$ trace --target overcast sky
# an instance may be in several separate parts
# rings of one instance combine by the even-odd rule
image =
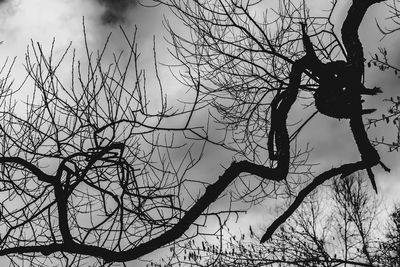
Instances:
[[[85,17],[89,46],[93,49],[99,48],[110,31],[114,31],[110,49],[118,50],[123,49],[125,44],[118,28],[120,24],[128,31],[133,31],[135,25],[138,26],[139,47],[143,52],[143,58],[151,59],[152,53],[152,39],[155,35],[158,41],[159,61],[168,61],[165,44],[161,39],[165,33],[162,26],[162,15],[170,15],[164,8],[145,8],[140,6],[133,0],[1,0],[0,5],[0,40],[5,41],[0,47],[0,63],[7,57],[19,56],[14,73],[16,79],[23,76],[23,70],[22,65],[27,46],[31,39],[35,42],[39,42],[46,47],[50,47],[53,38],[56,38],[56,51],[62,51],[72,40],[73,48],[83,49],[82,18]],[[347,122],[320,117],[310,124],[307,136],[318,158],[323,159],[322,166],[334,166],[338,163],[342,163],[349,159],[356,160],[359,155],[354,144]],[[396,192],[400,192],[400,170],[399,166],[400,158],[398,154],[387,154],[385,150],[380,149],[381,154],[384,160],[393,170],[390,174],[383,173],[377,166],[376,170],[379,193],[391,200],[396,198]],[[384,11],[376,6],[369,14],[361,29],[360,35],[366,49],[374,53],[377,46],[388,45],[397,58],[398,54],[393,45],[399,39],[389,38],[383,43],[379,42],[380,36],[377,35],[377,31],[373,18],[382,19]],[[388,95],[393,94],[398,90],[397,81],[387,74],[383,73],[368,75],[370,84],[381,86]],[[172,98],[182,93],[166,70],[162,72],[165,87]],[[242,219],[247,225],[257,217],[258,222],[263,215],[259,208],[249,212],[249,216]],[[215,180],[222,171],[218,163],[208,169],[207,174],[213,175],[208,181]],[[337,10],[335,17],[339,23],[347,13],[345,5]],[[321,9],[326,1],[312,1],[319,4],[314,9]],[[218,162],[213,158],[208,158],[208,162]],[[213,157],[222,157],[218,151]],[[372,104],[380,105],[378,101],[371,101]]]

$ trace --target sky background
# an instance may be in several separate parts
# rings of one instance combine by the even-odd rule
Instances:
[[[12,74],[16,81],[24,76],[24,55],[31,40],[41,43],[48,50],[54,37],[56,41],[56,52],[61,53],[71,41],[73,46],[77,51],[77,57],[84,52],[83,42],[82,23],[84,16],[89,46],[92,50],[100,48],[109,33],[114,33],[108,50],[117,52],[125,48],[126,44],[118,28],[121,24],[127,32],[133,32],[136,24],[138,28],[138,43],[139,49],[142,53],[142,62],[144,67],[150,68],[152,63],[153,35],[156,39],[158,58],[160,62],[169,63],[170,57],[168,56],[166,42],[162,40],[166,33],[162,25],[164,15],[179,27],[179,23],[172,17],[169,11],[162,7],[146,8],[139,5],[134,1],[124,0],[113,1],[104,0],[3,0],[0,3],[0,39],[3,43],[0,47],[0,62],[4,61],[6,57],[18,56],[16,65]],[[312,141],[314,157],[322,159],[321,166],[329,167],[351,160],[357,160],[359,155],[355,145],[347,122],[318,116],[309,126],[305,133],[306,139]],[[396,35],[386,38],[382,41],[377,29],[374,18],[383,23],[388,11],[381,5],[372,8],[367,15],[360,30],[360,36],[366,51],[376,52],[378,46],[386,46],[394,62],[399,63],[399,48],[395,45],[400,40]],[[384,161],[393,171],[388,174],[383,172],[379,167],[374,168],[379,192],[388,204],[400,200],[400,157],[398,153],[385,153],[387,149],[383,148],[380,153]],[[391,73],[367,70],[367,82],[373,86],[381,86],[385,94],[368,102],[368,105],[382,105],[381,98],[398,94],[398,82]],[[220,164],[213,164],[224,155],[219,151],[208,150],[207,157],[203,165],[209,167],[198,176],[204,177],[210,181],[215,180],[222,171]],[[161,77],[169,99],[174,99],[186,90],[174,81],[167,69],[161,69]],[[265,207],[261,206],[250,210],[248,214],[240,219],[239,223],[247,228],[249,224],[262,221],[265,217]],[[335,19],[339,25],[346,15],[348,3],[342,0],[335,13]],[[324,8],[329,1],[308,1],[314,4],[308,6],[315,12]],[[378,134],[387,130],[381,127],[377,130]],[[29,93],[29,88],[25,88],[24,92]],[[147,87],[151,87],[151,80]]]

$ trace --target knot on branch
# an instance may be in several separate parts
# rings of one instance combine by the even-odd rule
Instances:
[[[360,95],[358,92],[362,84],[359,82],[354,82],[353,73],[351,65],[344,61],[339,60],[325,64],[321,63],[317,71],[314,71],[319,79],[320,84],[314,95],[315,104],[318,111],[327,116],[339,119],[345,118],[350,119],[355,110],[361,109],[361,100]]]
[[[303,44],[306,54],[305,58],[307,63],[305,67],[311,71],[319,81],[319,86],[314,94],[315,104],[318,111],[323,114],[330,117],[340,119],[344,118],[349,119],[356,114],[359,115],[371,113],[375,109],[362,109],[362,105],[361,94],[365,94],[374,95],[380,92],[379,88],[374,88],[372,91],[365,88],[361,80],[362,72],[359,67],[352,63],[352,61],[348,62],[341,60],[325,63],[320,61],[316,54],[312,43],[306,31],[306,24],[301,23]]]

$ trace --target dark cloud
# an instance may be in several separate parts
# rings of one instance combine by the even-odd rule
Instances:
[[[126,16],[128,11],[133,8],[137,5],[137,0],[97,0],[100,4],[106,8],[105,12],[102,15],[101,20],[102,18],[102,23],[109,25],[115,25],[122,24],[127,21],[126,20]]]

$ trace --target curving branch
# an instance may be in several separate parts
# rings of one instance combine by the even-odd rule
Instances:
[[[285,212],[273,222],[261,239],[261,242],[265,242],[272,236],[276,229],[287,220],[300,205],[303,201],[315,188],[331,178],[340,175],[344,177],[362,169],[366,169],[374,189],[377,193],[377,188],[371,168],[380,163],[385,170],[390,171],[387,167],[380,162],[380,156],[369,140],[363,123],[362,116],[363,112],[360,91],[353,91],[352,95],[358,98],[357,101],[352,101],[352,110],[350,118],[350,126],[356,143],[361,156],[361,161],[355,163],[343,165],[325,172],[316,177],[311,183],[301,190],[293,202]],[[352,73],[356,74],[353,82],[354,90],[358,89],[363,73],[363,50],[358,35],[358,29],[364,15],[369,7],[375,3],[381,2],[381,0],[373,1],[368,1],[354,0],[351,6],[342,29],[343,41],[349,56],[349,61],[351,64]],[[310,68],[314,73],[318,73],[321,63],[317,58],[311,43],[305,31],[305,25],[302,23],[303,40],[307,55],[303,58],[309,58],[307,68]],[[292,68],[291,77],[297,77],[301,75],[302,69]],[[297,87],[301,83],[297,81]]]
[[[302,39],[306,54],[300,58],[296,52],[292,56],[298,60],[289,59],[273,47],[283,46],[281,37],[277,36],[275,45],[271,43],[265,33],[266,46],[253,35],[250,41],[255,44],[248,58],[241,58],[242,62],[249,64],[251,69],[259,67],[257,61],[252,61],[254,54],[262,55],[260,61],[266,55],[283,59],[285,64],[291,65],[288,85],[286,80],[288,71],[279,64],[273,65],[274,72],[264,71],[273,78],[271,84],[274,90],[287,86],[285,90],[279,91],[271,102],[271,121],[257,116],[256,122],[265,125],[271,125],[267,138],[267,148],[270,161],[276,161],[275,167],[268,167],[245,160],[232,163],[214,183],[207,186],[203,195],[186,211],[180,206],[176,207],[172,201],[166,201],[160,205],[172,210],[170,218],[153,219],[143,212],[142,203],[156,195],[161,196],[164,192],[163,187],[170,182],[161,182],[156,190],[152,184],[146,184],[147,188],[141,192],[142,187],[138,185],[137,178],[133,172],[135,161],[140,161],[147,167],[155,161],[151,156],[156,149],[158,143],[152,143],[153,147],[149,154],[140,159],[134,148],[139,145],[135,142],[136,136],[158,130],[178,130],[160,127],[162,115],[154,127],[146,126],[145,120],[155,117],[145,112],[144,101],[135,108],[147,117],[141,122],[131,108],[134,99],[142,99],[142,92],[131,93],[122,85],[119,93],[112,90],[116,79],[107,77],[119,72],[118,65],[120,59],[115,59],[117,68],[104,72],[99,63],[90,67],[91,77],[87,83],[80,81],[85,89],[90,88],[89,84],[95,83],[95,71],[100,68],[101,82],[106,87],[85,92],[81,95],[65,90],[65,94],[74,100],[76,106],[71,106],[59,95],[57,90],[49,91],[43,84],[41,91],[46,104],[38,112],[32,102],[32,114],[44,112],[49,117],[41,117],[32,124],[23,124],[29,139],[33,132],[43,139],[42,143],[55,142],[54,149],[47,150],[51,156],[37,150],[35,139],[29,140],[28,145],[19,145],[19,149],[27,154],[36,154],[39,158],[54,157],[61,162],[55,176],[48,175],[26,160],[16,157],[1,157],[0,164],[6,165],[17,164],[28,170],[41,181],[48,183],[53,186],[55,200],[51,205],[55,203],[58,219],[57,238],[50,226],[52,241],[15,243],[15,247],[5,247],[0,250],[0,256],[15,253],[23,254],[30,253],[41,253],[46,256],[52,253],[61,252],[92,256],[102,259],[106,262],[123,262],[137,259],[181,238],[185,233],[236,178],[245,173],[270,181],[284,181],[288,177],[291,156],[290,149],[290,140],[287,125],[288,115],[298,96],[304,72],[320,81],[323,74],[320,68],[327,65],[320,61],[306,32],[306,25],[302,23]],[[379,154],[370,143],[363,124],[361,95],[363,72],[363,51],[358,35],[358,28],[366,12],[371,5],[383,0],[354,0],[350,8],[342,29],[343,43],[348,55],[349,69],[355,74],[350,82],[351,112],[346,118],[350,119],[350,126],[361,157],[361,161],[342,165],[322,173],[301,190],[288,209],[274,221],[263,236],[261,242],[267,241],[279,226],[287,220],[313,190],[326,181],[336,176],[345,176],[363,169],[367,169],[375,191],[376,187],[371,168],[380,163]],[[113,216],[119,220],[120,229],[109,231],[126,231],[125,225],[133,227],[128,221],[133,217],[138,220],[142,219],[144,234],[132,242],[127,238],[131,246],[122,248],[120,236],[112,240],[113,245],[107,246],[102,243],[85,243],[88,234],[73,236],[70,228],[73,221],[69,208],[73,195],[83,183],[100,192],[105,218],[100,224],[93,224],[87,232],[99,230],[102,235],[100,226]],[[228,69],[233,72],[224,73],[223,77],[231,75],[238,79],[233,85],[244,84],[250,79],[254,79],[252,75],[235,75],[235,60],[240,59],[241,53],[227,56],[228,50],[215,51],[228,58]],[[252,35],[250,31],[231,17],[228,9],[223,5],[223,11],[211,10],[214,15],[224,11],[227,16],[226,20],[217,21],[209,20],[215,25],[234,26],[243,36]],[[165,157],[160,157],[160,166],[152,168],[152,171],[162,173],[160,181],[170,174],[169,163],[164,164]],[[54,118],[53,109],[48,106],[53,103],[59,103],[57,109],[67,117],[65,125],[59,125]],[[212,39],[200,38],[206,42],[197,47],[198,51],[213,44],[218,47],[221,37]],[[123,204],[129,182],[136,191],[129,196],[138,196],[135,200],[129,199]],[[132,149],[130,161],[120,161],[125,149]],[[96,98],[104,88],[107,108],[98,104],[104,102]],[[180,176],[175,171],[176,179],[176,192],[180,192],[182,184]],[[191,20],[192,11],[189,4],[186,10],[179,10]],[[55,80],[54,71],[49,66],[49,76],[42,80]],[[120,100],[124,98],[128,92],[127,107],[120,107]],[[116,207],[107,207],[107,201],[110,195]],[[138,57],[135,49],[129,57],[135,61]],[[86,142],[89,138],[94,148],[86,149]],[[243,49],[240,43],[233,42],[238,52]],[[151,213],[158,208],[156,203],[148,209]],[[208,18],[200,14],[198,19],[204,23]],[[247,90],[258,89],[259,83],[254,86],[247,86]],[[52,126],[49,130],[40,127],[47,123]],[[147,181],[147,174],[142,172],[143,184]],[[255,102],[257,107],[265,97],[263,96]],[[70,157],[61,153],[62,148],[69,153]],[[105,122],[92,125],[95,120],[103,121],[104,117]],[[265,128],[259,127],[264,131],[261,140],[266,137]],[[125,71],[120,80],[123,84],[125,80]],[[208,28],[204,27],[201,32],[206,35]],[[263,71],[258,75],[264,83]],[[240,100],[241,92],[233,96]],[[134,128],[138,126],[146,129],[141,131]],[[116,168],[105,172],[110,165]],[[6,138],[17,141],[10,134]],[[69,123],[69,118],[75,118],[74,123]],[[138,81],[142,74],[137,70]],[[31,74],[44,72],[39,69]],[[196,94],[196,101],[203,98]],[[233,111],[242,109],[240,104]],[[185,43],[185,39],[173,41]],[[186,126],[179,131],[190,130]],[[228,115],[233,110],[226,108]],[[65,134],[60,134],[60,129],[64,129]],[[82,95],[88,95],[87,99],[82,99]],[[116,186],[123,189],[113,191]],[[222,89],[232,88],[230,84]],[[36,146],[29,151],[29,145]],[[212,71],[208,76],[217,75]],[[200,94],[200,84],[196,88]],[[131,213],[123,219],[127,211]],[[191,160],[188,168],[194,165]],[[240,73],[242,69],[238,68],[236,72]],[[161,111],[165,112],[164,103]],[[189,118],[193,117],[191,109]],[[248,11],[243,7],[243,13]],[[265,95],[273,90],[267,90]],[[114,154],[113,149],[119,150]],[[124,172],[129,168],[130,173]],[[115,184],[110,183],[114,178]],[[75,130],[68,130],[71,126]],[[115,113],[110,115],[109,110]],[[130,135],[125,139],[125,134]],[[14,214],[9,215],[14,218]]]
[[[261,240],[262,243],[270,239],[276,230],[290,217],[310,194],[320,185],[332,178],[338,176],[345,177],[353,173],[363,169],[369,168],[371,166],[366,162],[360,161],[353,163],[345,164],[339,167],[326,171],[319,175],[309,184],[303,189],[299,192],[297,196],[293,202],[286,210],[283,214],[276,219],[274,221],[268,228],[262,237]]]
[[[62,243],[56,243],[45,245],[16,247],[0,250],[0,256],[15,253],[41,253],[46,256],[52,253],[58,252],[62,252],[93,256],[98,258],[102,258],[105,262],[123,262],[133,260],[150,253],[157,249],[170,243],[176,240],[183,235],[186,231],[201,215],[220,195],[229,185],[230,183],[242,173],[247,173],[261,177],[269,180],[278,181],[285,179],[287,174],[281,172],[281,170],[270,168],[252,163],[247,161],[241,161],[239,162],[233,162],[225,171],[214,184],[209,185],[206,189],[205,193],[196,202],[173,227],[157,237],[128,250],[117,252],[109,249],[78,243],[71,238],[71,234],[65,225],[61,225],[64,239]],[[59,211],[66,216],[66,206],[58,205]],[[56,200],[61,197],[56,189]],[[67,205],[63,201],[62,205]],[[67,218],[63,219],[67,222]]]
[[[18,157],[0,157],[0,164],[12,164],[21,165],[25,169],[30,171],[34,175],[41,181],[46,183],[53,184],[56,182],[56,177],[53,176],[45,173],[36,166],[30,162],[22,158]]]
[[[369,7],[376,3],[384,2],[386,0],[353,0],[353,2],[349,9],[341,30],[342,38],[343,43],[347,53],[348,59],[352,66],[355,72],[354,81],[360,81],[364,73],[364,57],[363,48],[358,34],[358,30],[363,19]]]

